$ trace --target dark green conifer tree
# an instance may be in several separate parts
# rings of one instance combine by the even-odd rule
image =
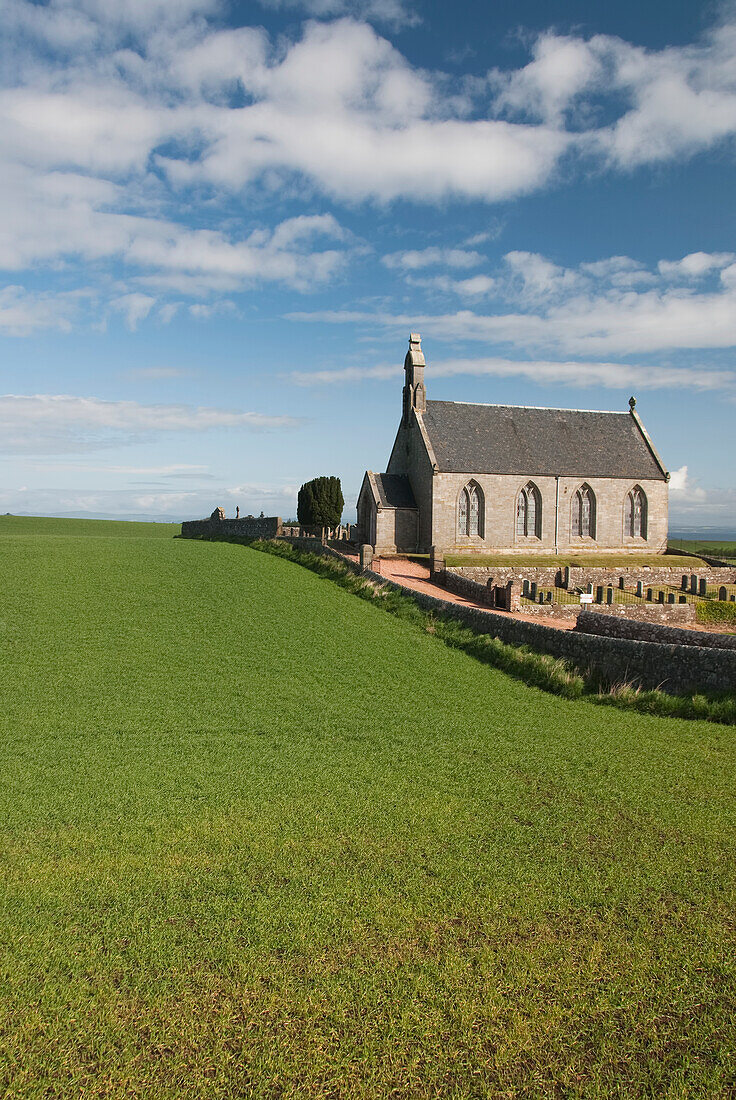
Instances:
[[[302,485],[298,494],[297,516],[299,523],[305,526],[335,526],[340,523],[344,505],[340,479],[333,476],[321,476]]]

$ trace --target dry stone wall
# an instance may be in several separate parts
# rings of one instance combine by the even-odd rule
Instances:
[[[583,633],[611,637],[616,637],[679,645],[725,649],[736,651],[736,636],[672,627],[662,624],[614,618],[598,611],[592,612],[584,610],[579,614],[576,630]]]
[[[183,538],[212,537],[236,537],[245,539],[258,538],[268,539],[277,537],[282,532],[282,521],[280,517],[247,517],[235,519],[216,519],[211,517],[207,519],[183,522],[181,526],[181,533]]]
[[[684,569],[665,566],[628,565],[613,569],[594,566],[570,566],[569,571],[563,566],[463,566],[451,567],[448,571],[485,585],[491,577],[496,584],[506,583],[511,579],[526,579],[543,587],[558,585],[573,588],[585,588],[588,584],[618,587],[623,576],[625,588],[633,588],[640,579],[646,588],[664,584],[680,587],[683,575],[687,575],[689,584],[693,574],[699,582],[703,578],[709,586],[736,583],[736,567],[717,567],[705,564],[698,567],[695,574],[685,573]]]

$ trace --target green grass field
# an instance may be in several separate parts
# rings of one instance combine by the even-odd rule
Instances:
[[[736,541],[714,540],[690,540],[676,539],[673,548],[678,552],[700,554],[730,562],[736,563]]]
[[[291,562],[231,544],[175,540],[164,526],[0,519],[2,738],[0,742],[0,1094],[10,1097],[731,1097],[736,1089],[736,740],[733,727],[658,718],[558,698],[524,685]]]

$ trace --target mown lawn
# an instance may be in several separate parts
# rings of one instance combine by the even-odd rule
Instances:
[[[732,1096],[736,1087],[736,802],[734,729],[719,725],[654,718],[560,699],[525,686],[291,563],[239,546],[162,538],[163,527],[80,526],[0,519],[2,737],[0,741],[0,1093],[12,1097],[405,1097]]]

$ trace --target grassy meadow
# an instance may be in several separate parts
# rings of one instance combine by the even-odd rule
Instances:
[[[654,717],[559,698],[527,686],[289,561],[231,544],[176,540],[174,526],[0,518],[0,845],[0,1094],[10,1097],[731,1097],[736,1090],[736,734],[732,726]]]

